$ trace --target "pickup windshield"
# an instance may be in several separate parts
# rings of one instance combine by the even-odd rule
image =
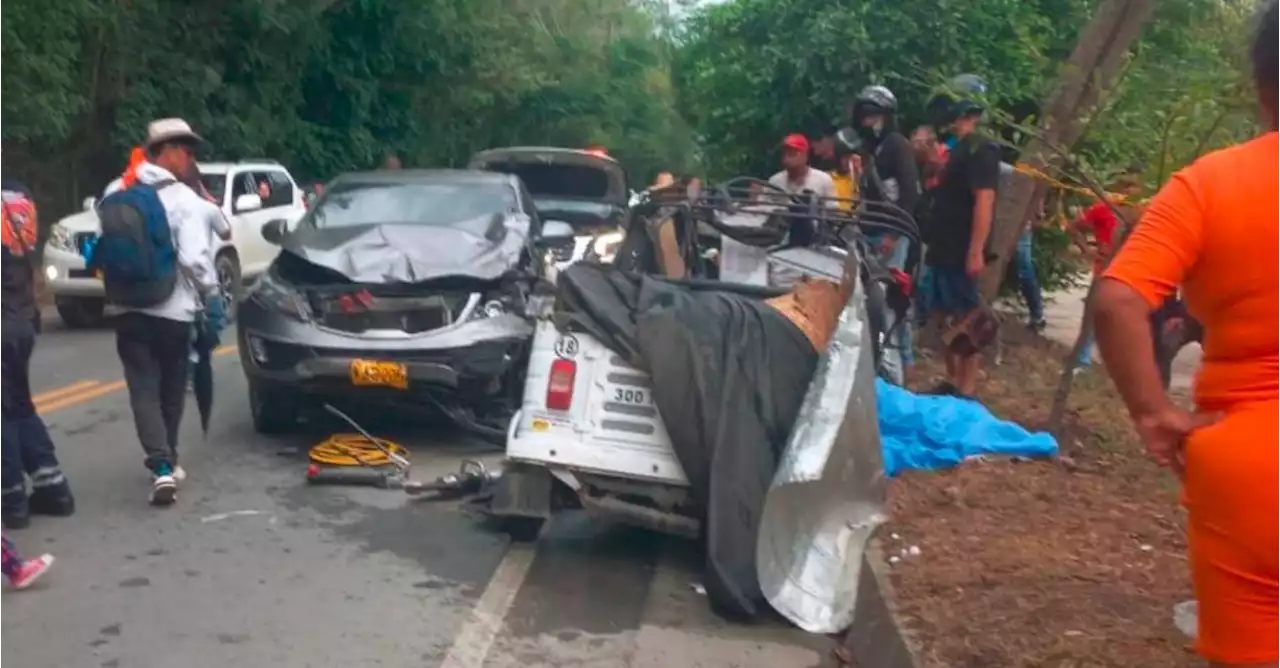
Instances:
[[[499,214],[516,213],[518,209],[514,190],[506,184],[490,182],[408,183],[373,183],[350,182],[336,184],[317,202],[308,216],[309,223],[317,229],[323,229],[375,224],[414,224],[428,226],[451,226]]]

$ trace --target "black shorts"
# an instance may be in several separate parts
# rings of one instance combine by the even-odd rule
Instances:
[[[975,281],[969,277],[963,268],[943,266],[930,266],[927,273],[928,277],[922,286],[923,297],[932,312],[950,316],[960,316],[977,309],[980,304],[978,287]]]

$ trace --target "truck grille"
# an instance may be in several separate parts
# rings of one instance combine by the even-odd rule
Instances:
[[[360,333],[371,330],[396,330],[414,334],[441,328],[453,323],[455,314],[466,302],[465,296],[459,300],[440,295],[426,297],[402,298],[374,297],[370,303],[357,303],[348,298],[329,298],[321,302],[320,321],[324,326],[351,333]]]
[[[573,256],[574,250],[574,246],[553,247],[550,252],[552,259],[556,262],[566,262],[571,260]]]

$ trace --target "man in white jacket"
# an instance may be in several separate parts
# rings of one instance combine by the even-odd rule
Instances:
[[[146,456],[145,463],[154,476],[150,500],[153,505],[171,505],[176,498],[177,487],[186,474],[178,464],[178,435],[186,399],[185,390],[196,316],[205,308],[205,298],[218,294],[218,284],[213,259],[209,216],[222,214],[183,182],[196,169],[195,148],[203,141],[184,120],[173,118],[154,121],[149,125],[146,146],[149,160],[137,168],[137,182],[148,184],[166,184],[157,189],[173,235],[180,277],[170,297],[153,307],[127,309],[117,320],[117,348],[123,367],[138,436]]]

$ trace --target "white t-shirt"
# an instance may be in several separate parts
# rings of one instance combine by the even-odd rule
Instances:
[[[834,182],[829,173],[809,167],[802,182],[794,182],[790,180],[785,170],[777,173],[769,179],[769,184],[779,188],[791,194],[799,194],[806,190],[812,191],[815,195],[826,198],[835,198],[836,194]],[[830,201],[829,206],[834,207],[836,203]]]
[[[820,197],[827,198],[824,202],[825,207],[834,209],[839,207],[834,181],[828,172],[809,167],[803,180],[799,182],[791,181],[785,170],[777,173],[768,180],[770,184],[792,194],[801,194],[807,190]],[[791,269],[767,263],[768,271],[767,284],[774,287],[791,288],[801,277],[800,273]]]

